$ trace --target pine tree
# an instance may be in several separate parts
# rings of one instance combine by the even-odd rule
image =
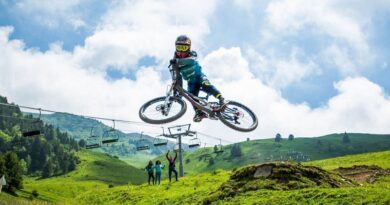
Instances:
[[[280,133],[277,133],[275,137],[275,142],[281,142],[282,141],[282,137]]]
[[[215,164],[215,162],[214,158],[211,157],[209,160],[208,164],[210,165],[208,166],[211,166]]]
[[[349,143],[350,143],[350,139],[347,133],[345,132],[343,137],[342,142],[346,144]]]
[[[294,135],[292,134],[290,134],[288,138],[288,140],[292,141],[293,139],[294,141]]]
[[[230,157],[233,158],[242,156],[242,152],[241,148],[239,144],[234,144],[231,149],[231,153]]]
[[[42,175],[44,177],[49,177],[53,175],[54,171],[54,167],[52,162],[49,158],[49,160],[47,160],[43,168]]]

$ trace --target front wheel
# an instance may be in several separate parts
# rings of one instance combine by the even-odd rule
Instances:
[[[183,116],[187,109],[186,104],[182,99],[175,97],[169,97],[169,99],[166,103],[166,96],[160,97],[154,99],[147,102],[140,108],[139,113],[139,117],[145,122],[152,124],[161,124],[170,122],[174,121]]]
[[[224,107],[218,115],[218,118],[227,126],[238,131],[247,132],[253,131],[253,130],[257,128],[258,124],[258,120],[255,114],[247,107],[246,106],[234,101],[229,101]]]

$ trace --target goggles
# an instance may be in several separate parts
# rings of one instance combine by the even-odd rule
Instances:
[[[176,47],[176,51],[183,52],[185,52],[189,50],[190,48],[190,46],[188,45],[177,44]]]

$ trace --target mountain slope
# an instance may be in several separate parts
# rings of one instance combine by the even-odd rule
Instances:
[[[246,191],[242,192],[241,187],[234,187],[240,191],[233,195],[222,198],[212,198],[217,191],[223,187],[226,189],[229,184],[222,186],[232,175],[230,171],[224,171],[220,170],[209,173],[204,173],[181,178],[179,182],[171,183],[164,180],[160,186],[152,186],[144,185],[133,187],[126,187],[122,186],[109,189],[100,190],[97,192],[91,191],[77,197],[81,204],[163,204],[167,203],[172,204],[350,204],[386,204],[390,203],[390,192],[386,191],[390,189],[390,176],[380,178],[374,184],[365,184],[357,186],[347,186],[339,188],[319,187],[315,186],[308,188],[301,188],[290,190],[274,190],[267,188],[267,184],[263,184],[263,188],[258,188],[259,184],[254,183],[246,185]],[[377,165],[390,166],[390,161],[386,161],[378,164],[375,160],[371,161],[368,156],[372,155],[370,153],[361,155],[351,155],[350,159],[357,162],[368,159],[365,163]],[[329,159],[329,163],[333,160],[338,161],[339,158]],[[386,151],[385,153],[375,153],[381,155],[387,155]],[[278,187],[275,183],[272,187]],[[238,171],[232,172],[237,173]]]
[[[115,186],[111,189],[105,183],[85,185],[83,191],[81,187],[84,182],[75,182],[71,184],[66,183],[69,178],[55,178],[58,184],[62,184],[62,186],[48,183],[45,185],[37,185],[40,181],[32,181],[30,187],[36,188],[38,192],[42,194],[42,198],[50,201],[71,204],[322,204],[346,204],[346,202],[353,204],[386,204],[390,203],[390,193],[387,191],[390,187],[390,177],[388,176],[379,178],[375,183],[358,186],[354,186],[338,188],[330,188],[318,187],[290,190],[272,190],[265,188],[250,189],[244,192],[239,192],[233,196],[229,197],[212,200],[209,199],[221,186],[231,178],[232,172],[228,171],[219,170],[208,173],[204,173],[180,178],[179,182],[170,183],[166,180],[162,181],[161,185],[157,186],[151,186],[144,184],[136,186],[132,185]],[[384,156],[385,157],[389,155],[389,151],[372,153],[347,156],[351,162],[348,166],[352,166],[355,162],[360,164],[363,160],[368,164],[376,165],[386,167],[390,167],[390,160],[384,160],[379,162],[372,157]],[[0,199],[10,202],[17,203],[26,201],[19,198],[11,198],[8,196],[0,195]],[[340,158],[327,159],[328,163],[343,161],[346,157],[338,157]],[[39,201],[34,200],[36,204],[44,204]],[[167,174],[165,169],[163,175]],[[319,162],[313,161],[314,164]],[[258,186],[253,183],[254,187]]]
[[[100,140],[103,139],[119,138],[118,143],[114,143],[107,146],[103,146],[96,150],[118,156],[122,157],[126,157],[133,156],[137,154],[136,147],[138,142],[140,138],[140,133],[124,133],[120,131],[108,132],[112,127],[106,125],[97,120],[71,114],[65,113],[55,113],[51,114],[42,115],[41,118],[46,124],[49,124],[59,128],[61,131],[66,132],[75,139],[78,140],[84,139],[88,142],[93,143],[97,140],[90,138],[92,136],[98,136]],[[169,141],[167,146],[158,147],[154,147],[153,144],[155,138],[144,134],[141,138],[146,140],[146,144],[151,148],[149,151],[143,151],[142,155],[143,154],[154,155],[158,155],[173,147],[175,145]]]
[[[318,166],[328,170],[332,170],[337,168],[338,167],[349,167],[355,165],[376,165],[383,168],[390,168],[390,151],[386,151],[382,152],[376,152],[353,155],[350,155],[334,158],[322,160],[319,160],[311,162],[306,162],[305,164],[307,165]]]
[[[81,164],[78,165],[76,170],[62,176],[53,177],[45,179],[41,179],[25,178],[24,192],[30,193],[34,190],[37,190],[40,195],[39,199],[49,201],[53,201],[57,202],[70,200],[82,193],[93,190],[96,191],[108,187],[109,185],[114,186],[126,184],[140,184],[146,182],[146,177],[144,171],[131,166],[117,159],[106,154],[93,152],[84,150],[77,153],[81,160]],[[30,196],[28,194],[21,192],[22,196]]]
[[[245,165],[261,163],[278,160],[309,161],[329,158],[351,154],[380,151],[386,150],[390,150],[390,135],[382,135],[364,134],[350,133],[348,135],[350,140],[349,144],[342,141],[344,134],[334,134],[313,138],[296,138],[293,140],[284,140],[277,142],[273,139],[265,139],[249,141],[238,143],[241,151],[241,156],[232,156],[232,147],[238,145],[229,145],[223,147],[224,152],[220,153],[214,153],[214,148],[203,148],[189,152],[185,152],[183,161],[185,173],[192,174],[203,172],[212,171],[216,169],[231,169]],[[155,158],[166,164],[165,154]],[[177,166],[178,168],[178,159]]]

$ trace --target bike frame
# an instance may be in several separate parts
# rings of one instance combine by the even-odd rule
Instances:
[[[207,113],[211,116],[214,116],[215,113],[220,111],[221,109],[220,107],[216,108],[213,108],[209,102],[199,97],[195,96],[184,89],[179,85],[176,82],[176,80],[174,80],[168,92],[167,91],[167,96],[165,101],[166,105],[169,101],[169,97],[171,97],[173,92],[173,91],[177,91],[178,94],[186,99],[194,106],[200,110],[201,110]]]

